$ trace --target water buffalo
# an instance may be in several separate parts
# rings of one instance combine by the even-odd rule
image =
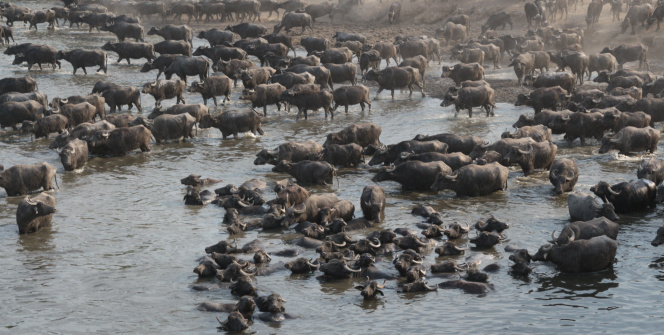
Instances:
[[[109,131],[116,128],[114,125],[104,120],[97,122],[93,124],[89,123],[83,123],[75,127],[70,133],[66,131],[56,137],[55,139],[49,146],[50,149],[60,148],[66,145],[70,140],[77,139],[82,139],[91,136],[98,131],[104,130]]]
[[[284,72],[289,72],[301,74],[307,72],[315,77],[315,83],[319,85],[323,89],[329,88],[333,89],[333,84],[330,71],[326,68],[322,66],[310,66],[303,64],[299,64],[286,69],[285,68]]]
[[[165,40],[154,44],[153,47],[155,52],[159,53],[161,55],[181,55],[189,57],[193,56],[192,55],[192,48],[190,44],[184,41]]]
[[[649,64],[647,60],[647,55],[648,47],[644,45],[639,43],[640,44],[626,44],[620,45],[614,48],[606,47],[599,53],[610,53],[615,57],[618,64],[618,69],[622,69],[624,63],[634,61],[639,61],[639,70],[644,64],[649,72]]]
[[[332,110],[336,111],[337,107],[341,105],[345,107],[345,112],[348,113],[348,106],[353,105],[360,104],[363,112],[364,112],[365,104],[369,105],[369,110],[371,110],[371,102],[369,98],[369,90],[363,85],[358,85],[354,86],[346,86],[335,89],[333,93],[334,102],[335,104]]]
[[[250,100],[252,103],[252,109],[258,107],[263,107],[264,112],[264,116],[266,116],[266,111],[268,105],[276,104],[280,112],[281,106],[279,98],[282,92],[286,90],[286,87],[280,84],[276,83],[277,84],[262,84],[258,85],[252,89],[246,89],[244,90],[240,99],[245,100]]]
[[[217,107],[217,96],[224,96],[223,103],[230,100],[232,84],[231,77],[214,75],[203,79],[201,83],[194,81],[189,88],[187,92],[196,93],[200,93],[204,101],[204,104],[207,105],[207,100],[211,98]]]
[[[448,92],[445,96],[440,106],[446,107],[454,103],[455,107],[455,117],[457,117],[460,110],[463,109],[468,109],[469,117],[472,118],[472,107],[482,107],[485,109],[487,117],[494,116],[494,110],[496,107],[494,99],[495,91],[490,86],[484,85],[474,87],[463,87],[453,92]]]
[[[287,142],[280,145],[274,150],[263,149],[256,155],[257,157],[254,162],[254,165],[258,165],[269,164],[276,165],[278,162],[283,160],[293,162],[298,162],[307,159],[310,155],[322,151],[323,147],[315,141],[308,140],[303,142]]]
[[[41,228],[51,226],[52,216],[56,212],[55,205],[56,205],[54,197],[44,192],[43,192],[38,195],[33,197],[26,197],[19,203],[16,214],[16,220],[20,234],[24,234],[36,232]]]
[[[37,102],[46,107],[48,103],[48,99],[47,95],[42,92],[38,91],[35,91],[26,93],[11,92],[0,95],[0,104],[11,101],[18,102],[33,100]]]
[[[261,126],[262,120],[262,116],[255,111],[246,111],[242,112],[238,111],[227,111],[215,116],[209,115],[203,116],[198,127],[202,128],[209,128],[214,127],[219,129],[222,133],[223,140],[232,134],[236,139],[239,133],[251,131],[255,136],[257,132],[261,135],[265,134]]]
[[[513,58],[511,63],[507,66],[514,67],[514,72],[517,77],[517,81],[520,86],[523,85],[525,76],[528,74],[533,75],[535,68],[535,54],[527,52],[529,53],[523,53],[518,55]]]
[[[559,86],[569,92],[574,92],[576,83],[576,75],[566,72],[544,72],[539,75],[534,77],[530,76],[526,76],[526,80],[533,80],[532,86],[536,88],[551,87]]]
[[[80,168],[87,162],[88,158],[88,147],[86,142],[82,140],[78,139],[71,139],[58,153],[64,168],[67,171],[71,171]]]
[[[554,186],[556,194],[561,194],[565,192],[571,192],[578,180],[579,173],[577,165],[573,159],[565,158],[555,159],[552,164],[549,173],[549,179],[552,185]]]
[[[598,76],[601,71],[615,72],[617,63],[616,57],[609,53],[600,53],[598,54],[589,54],[589,62],[587,71],[588,73],[588,79],[590,79],[592,72],[598,72]]]
[[[375,152],[374,155],[368,164],[373,165],[381,164],[388,165],[393,163],[400,157],[402,152],[422,153],[431,152],[447,153],[449,146],[446,144],[437,140],[427,141],[422,141],[411,140],[400,142],[394,145],[390,145]]]
[[[535,110],[535,114],[540,113],[545,108],[555,109],[571,97],[568,92],[559,86],[549,87],[539,88],[531,92],[527,95],[523,94],[519,94],[515,103],[515,106],[519,106],[523,105],[530,106]]]
[[[332,120],[334,117],[334,112],[331,108],[331,104],[334,98],[332,93],[326,90],[322,91],[306,90],[294,92],[293,89],[289,89],[282,92],[279,99],[288,103],[291,105],[298,107],[298,113],[295,120],[298,120],[301,114],[304,113],[305,121],[308,117],[308,110],[316,110],[320,108],[323,108],[325,112],[325,119],[330,113]]]
[[[149,94],[153,96],[155,100],[155,107],[161,106],[161,101],[168,99],[176,98],[176,104],[182,102],[184,105],[185,101],[183,95],[185,88],[185,82],[178,79],[172,80],[158,80],[154,82],[145,83],[141,92],[145,94]]]
[[[38,64],[40,71],[42,68],[42,64],[50,64],[55,69],[56,65],[61,69],[61,65],[57,58],[58,51],[54,48],[46,45],[35,45],[31,44],[25,46],[23,50],[15,54],[15,58],[12,64],[17,65],[27,62],[28,70],[30,70],[34,64]],[[15,52],[9,52],[13,54]]]
[[[631,27],[632,34],[635,34],[635,28],[640,22],[645,28],[645,24],[648,19],[653,13],[653,8],[651,4],[646,3],[639,5],[632,5],[629,9],[624,18],[621,24],[621,31],[623,34]]]
[[[648,159],[643,159],[637,171],[637,176],[640,180],[642,178],[653,181],[657,186],[664,181],[664,161],[658,159],[652,158]]]
[[[92,153],[105,154],[109,154],[112,156],[124,156],[126,153],[135,149],[139,149],[143,152],[150,151],[150,144],[151,132],[142,125],[131,127],[114,129],[110,131],[97,131],[91,138],[87,139],[89,149]]]
[[[380,186],[375,185],[371,185],[364,188],[360,199],[361,204],[361,208],[364,216],[367,220],[374,221],[378,223],[381,222],[381,219],[384,214],[385,202],[385,194],[383,190]]]
[[[452,55],[453,58],[460,61],[461,63],[468,64],[473,63],[477,63],[482,66],[485,58],[485,52],[478,48],[474,48],[472,49],[466,49],[454,51]]]
[[[272,170],[274,172],[280,172],[287,173],[297,179],[298,183],[305,185],[308,184],[320,184],[318,185],[332,184],[333,178],[336,174],[336,169],[330,164],[326,162],[304,160],[296,163],[293,163],[285,161],[281,161],[274,166]]]
[[[527,150],[523,150],[519,147],[514,147],[503,157],[503,161],[507,164],[518,164],[522,169],[526,177],[536,169],[540,169],[543,168],[548,169],[551,167],[557,152],[557,146],[551,142],[547,141],[545,142],[540,142],[529,144]]]
[[[552,141],[552,130],[546,126],[542,125],[536,125],[532,126],[525,126],[518,128],[515,132],[511,132],[507,131],[501,134],[501,138],[511,138],[515,139],[527,137],[531,138],[537,142],[548,141]]]
[[[55,58],[59,60],[63,59],[71,63],[73,70],[73,74],[76,74],[77,68],[82,68],[85,74],[87,74],[86,67],[99,66],[97,72],[102,70],[107,74],[107,56],[106,52],[99,50],[76,49],[68,51],[59,51]]]
[[[496,191],[506,189],[509,170],[498,163],[493,163],[485,165],[467,165],[460,168],[453,174],[439,174],[431,186],[431,189],[438,191],[449,189],[455,191],[457,196],[461,197],[470,196],[481,196],[490,194]]]
[[[53,99],[49,105],[56,110],[67,104],[78,104],[83,102],[87,102],[94,106],[96,111],[95,116],[99,116],[101,120],[106,118],[105,111],[105,99],[98,94],[92,94],[85,96],[70,96],[66,99],[62,99],[57,97]]]
[[[47,140],[50,133],[57,132],[60,134],[65,131],[68,126],[69,122],[66,116],[58,114],[54,114],[42,118],[36,121],[23,121],[21,129],[20,128],[21,132],[29,132],[34,134],[36,139],[38,139],[44,136]]]
[[[163,114],[155,118],[151,130],[156,142],[159,143],[163,140],[178,139],[185,139],[193,137],[192,129],[196,122],[195,118],[187,113],[174,115],[170,114]]]
[[[15,196],[24,195],[30,192],[43,188],[44,192],[54,189],[52,185],[52,179],[56,176],[56,167],[44,162],[32,165],[16,165],[5,170],[0,170],[0,187],[4,188],[9,196]]]
[[[286,208],[285,217],[282,222],[282,225],[287,228],[293,224],[306,221],[315,222],[320,222],[319,208],[327,207],[331,207],[339,201],[335,194],[329,193],[323,194],[313,195],[309,197],[300,204],[295,205],[291,207]]]
[[[506,157],[512,148],[528,147],[528,145],[538,143],[529,137],[525,137],[527,138],[515,139],[505,138],[497,141],[491,144],[487,142],[479,145],[476,145],[472,152],[469,155],[471,158],[476,159],[480,157],[485,153],[490,151],[494,151],[498,153],[501,157]]]
[[[102,45],[102,50],[111,51],[117,53],[119,57],[117,63],[120,63],[122,59],[126,59],[128,64],[130,64],[130,59],[135,59],[146,58],[149,63],[151,63],[155,57],[154,52],[154,46],[148,43],[130,42],[121,42],[115,43],[107,42],[103,47]]]
[[[9,126],[16,130],[17,129],[16,124],[26,121],[36,121],[43,117],[45,110],[44,106],[37,101],[30,100],[26,101],[16,102],[11,101],[0,104],[0,127],[3,128]]]
[[[394,99],[394,90],[398,88],[408,88],[410,92],[409,97],[412,97],[413,85],[417,86],[420,90],[422,97],[426,97],[424,93],[420,74],[418,70],[409,66],[404,68],[396,67],[389,67],[383,70],[377,71],[371,70],[365,75],[365,79],[368,80],[377,81],[379,85],[379,89],[375,96],[378,96],[382,90],[387,89],[391,90],[392,99]]]
[[[82,103],[70,104],[65,104],[61,106],[54,108],[53,112],[59,113],[67,117],[68,121],[70,127],[74,127],[82,123],[92,121],[97,113],[96,107],[88,102],[80,102]],[[103,110],[101,114],[103,116]]]
[[[156,35],[160,36],[166,40],[181,40],[186,42],[192,45],[193,35],[193,30],[189,26],[185,25],[178,26],[170,24],[160,28],[152,27],[147,33],[147,35]]]
[[[364,147],[371,145],[379,145],[380,143],[379,138],[382,132],[382,128],[374,123],[363,123],[359,124],[353,124],[336,133],[331,133],[327,135],[327,138],[323,146],[326,146],[332,144],[338,144],[340,145],[354,143]]]
[[[442,71],[441,77],[443,78],[447,77],[453,80],[456,86],[460,86],[461,83],[465,81],[476,81],[484,79],[484,69],[481,64],[475,63],[469,64],[457,64],[451,67],[447,66],[443,66]]]
[[[202,81],[207,78],[210,66],[210,62],[202,57],[176,57],[164,70],[164,74],[169,81],[174,73],[175,74],[186,83],[186,77],[198,75],[200,80]]]
[[[496,30],[501,25],[503,30],[505,27],[509,23],[511,30],[513,26],[510,15],[504,12],[500,12],[491,15],[487,20],[481,27],[481,33],[484,34],[488,30]]]
[[[540,261],[550,261],[557,265],[560,271],[565,272],[590,272],[602,270],[612,265],[614,261],[617,248],[617,242],[609,237],[602,235],[586,240],[574,240],[574,236],[571,237],[569,243],[561,245],[556,245],[548,244],[541,247],[533,257],[533,260]]]
[[[222,45],[218,45],[213,47],[205,47],[201,46],[196,49],[192,54],[194,56],[205,56],[209,58],[212,62],[212,64],[215,64],[221,60],[225,61],[229,61],[232,59],[238,59],[242,60],[247,58],[247,52],[239,48],[233,47],[227,47]]]
[[[115,112],[117,106],[120,110],[122,105],[128,105],[128,110],[132,109],[132,105],[135,105],[141,113],[142,109],[140,102],[140,95],[141,91],[134,87],[120,87],[116,85],[107,89],[102,91],[101,94],[104,99],[106,103],[110,108],[110,113]]]
[[[309,14],[305,13],[286,13],[282,18],[281,22],[274,26],[273,33],[279,33],[283,28],[288,34],[292,28],[298,27],[302,28],[301,34],[303,34],[308,27],[313,32],[313,18]]]
[[[476,145],[483,143],[482,139],[476,136],[465,136],[452,133],[440,133],[442,134],[431,135],[427,135],[419,134],[413,139],[420,141],[426,141],[437,140],[444,143],[448,144],[448,152],[452,153],[455,152],[460,152],[466,155],[470,153]]]
[[[379,293],[382,297],[385,294],[381,290],[385,288],[385,280],[382,285],[378,284],[375,280],[371,280],[367,276],[367,281],[362,285],[358,285],[354,287],[359,290],[360,290],[362,295],[364,299],[370,299],[375,298]]]
[[[475,244],[475,247],[484,249],[491,248],[496,244],[501,242],[502,238],[500,234],[493,232],[482,231],[473,238],[469,238],[469,242]]]
[[[447,46],[452,42],[462,43],[467,37],[469,32],[468,27],[464,24],[459,24],[452,22],[446,22],[443,28],[436,29],[435,35],[437,38],[441,37],[445,40]]]
[[[176,58],[181,57],[185,57],[181,55],[163,54],[158,57],[151,63],[147,63],[141,68],[140,72],[145,73],[157,68],[158,74],[156,79],[159,79],[160,76],[164,71]]]
[[[614,221],[619,219],[615,212],[614,204],[608,203],[599,203],[593,194],[578,191],[568,195],[568,207],[571,219],[575,221],[579,220],[582,221],[587,221],[594,218],[605,217]]]
[[[342,145],[331,144],[324,147],[322,151],[316,154],[312,155],[311,160],[315,160],[326,161],[334,166],[351,167],[357,167],[363,160],[362,151],[362,147],[354,143]]]
[[[196,104],[179,104],[173,105],[167,108],[168,109],[154,108],[153,111],[146,117],[149,119],[153,119],[161,115],[166,114],[176,115],[177,114],[183,114],[187,113],[191,115],[197,121],[195,122],[200,122],[203,116],[209,114],[209,108],[201,103]]]
[[[657,150],[657,144],[660,138],[660,134],[659,131],[650,127],[644,128],[638,128],[630,126],[620,129],[614,136],[608,135],[602,138],[602,145],[598,153],[605,153],[616,148],[620,154],[627,155],[631,152],[646,151],[653,153]]]
[[[372,181],[376,182],[388,180],[392,180],[401,184],[403,190],[429,190],[439,174],[448,175],[452,174],[452,169],[442,162],[430,162],[408,161],[391,168],[384,168],[373,177]]]
[[[107,31],[112,33],[116,35],[119,42],[123,42],[127,38],[132,38],[139,42],[144,42],[143,35],[144,35],[144,31],[143,27],[139,24],[135,23],[131,23],[120,21],[112,23],[107,23],[99,29],[102,31]]]
[[[614,185],[610,185],[602,181],[589,190],[594,193],[606,203],[609,202],[614,205],[616,213],[628,213],[650,207],[654,209],[657,192],[656,186],[652,181],[645,179],[641,179],[633,181],[627,182],[622,182]]]

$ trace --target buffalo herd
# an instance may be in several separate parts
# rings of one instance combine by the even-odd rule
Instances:
[[[453,133],[422,135],[391,144],[380,142],[382,127],[373,123],[353,123],[339,132],[327,134],[323,145],[313,140],[287,142],[257,152],[254,165],[272,165],[271,171],[290,178],[269,184],[259,179],[209,190],[201,189],[222,181],[191,174],[180,182],[187,187],[184,204],[196,206],[215,204],[225,209],[224,220],[230,237],[255,229],[269,231],[292,230],[301,235],[289,242],[294,247],[268,253],[259,239],[241,246],[225,240],[206,248],[194,271],[199,277],[216,278],[216,282],[230,282],[231,293],[240,298],[236,304],[202,303],[199,310],[229,313],[226,320],[218,320],[229,330],[246,330],[252,317],[269,323],[297,317],[285,312],[285,300],[277,294],[258,296],[254,278],[288,270],[295,274],[320,272],[325,278],[363,278],[357,287],[364,299],[376,299],[393,286],[386,281],[400,278],[397,290],[407,293],[456,288],[472,294],[486,294],[494,289],[487,274],[500,270],[496,263],[480,268],[478,263],[458,264],[452,259],[426,266],[422,254],[457,255],[470,252],[454,242],[465,235],[476,249],[488,249],[503,241],[508,224],[492,216],[473,225],[444,222],[441,214],[429,206],[417,205],[411,214],[423,217],[421,236],[413,228],[380,229],[376,226],[385,221],[386,193],[380,185],[385,181],[399,182],[403,191],[436,192],[448,190],[460,198],[485,197],[508,188],[515,166],[527,177],[538,170],[547,171],[554,195],[566,194],[571,222],[532,256],[527,249],[509,249],[512,275],[529,276],[531,261],[549,261],[561,272],[587,272],[605,270],[615,262],[619,215],[654,209],[664,198],[664,161],[653,158],[642,159],[636,180],[619,182],[601,181],[586,192],[573,190],[582,172],[574,159],[557,157],[559,147],[552,136],[562,134],[567,146],[596,139],[600,154],[615,151],[622,155],[656,152],[661,135],[654,123],[664,121],[664,81],[650,72],[647,46],[639,43],[607,47],[595,55],[582,52],[585,36],[583,27],[559,29],[552,24],[566,20],[576,1],[559,0],[527,2],[524,7],[528,30],[522,35],[499,35],[496,29],[514,29],[513,14],[502,11],[488,16],[478,37],[471,37],[471,18],[463,14],[452,15],[433,33],[436,38],[425,36],[396,36],[394,42],[371,43],[363,34],[343,31],[328,37],[303,36],[297,41],[290,35],[296,27],[300,35],[316,29],[315,20],[326,15],[332,21],[363,5],[360,0],[307,5],[301,1],[245,0],[187,3],[139,2],[135,6],[136,17],[112,13],[123,11],[119,1],[107,1],[109,6],[64,0],[66,6],[36,11],[15,4],[0,3],[0,15],[8,20],[0,35],[9,44],[15,22],[29,22],[29,30],[47,22],[50,29],[63,24],[113,33],[118,39],[93,49],[56,50],[51,46],[28,43],[9,45],[3,53],[14,56],[13,64],[60,69],[62,59],[71,64],[74,73],[91,68],[108,73],[108,52],[118,54],[118,61],[147,60],[140,72],[159,71],[155,79],[136,88],[99,80],[88,95],[48,99],[38,88],[37,81],[30,76],[0,79],[0,126],[34,135],[37,139],[58,133],[48,148],[57,149],[65,172],[84,168],[89,157],[122,156],[136,150],[151,151],[151,143],[194,138],[199,128],[218,128],[224,139],[246,133],[264,135],[262,123],[272,105],[286,113],[297,106],[296,120],[320,109],[332,120],[339,105],[348,113],[349,106],[372,107],[368,86],[377,88],[376,97],[383,91],[407,90],[409,99],[415,89],[425,98],[425,74],[432,59],[441,63],[441,40],[456,64],[442,66],[442,78],[449,78],[440,107],[454,106],[455,117],[464,109],[472,119],[474,108],[484,109],[486,117],[495,117],[497,89],[486,78],[488,64],[496,72],[502,63],[513,69],[517,87],[533,87],[528,93],[519,93],[513,105],[533,108],[534,115],[520,115],[513,128],[494,142]],[[57,169],[46,162],[0,168],[0,185],[10,197],[43,191],[23,198],[15,214],[20,234],[31,233],[50,225],[56,210],[53,182]],[[340,199],[333,193],[310,193],[305,186],[335,184],[340,168],[370,168],[375,175],[359,196],[360,212],[349,199]],[[616,29],[624,33],[647,29],[664,17],[664,6],[635,0]],[[196,32],[187,25],[168,24],[145,30],[140,20],[182,20],[183,15],[188,21],[248,21]],[[605,3],[619,22],[622,2],[593,0],[587,6],[586,29],[594,29]],[[207,103],[210,98],[216,107],[228,103],[239,80],[244,88],[239,99],[250,102],[251,108],[213,113]],[[297,257],[302,249],[316,250],[318,259],[297,258],[287,263],[270,264],[272,256]],[[403,24],[400,1],[391,4],[384,20],[391,25]],[[425,279],[428,273],[464,273],[460,278],[430,285]],[[149,115],[142,116],[141,94],[153,96],[156,105]],[[277,13],[278,23],[270,30],[261,24],[261,12]],[[608,83],[605,91],[582,86],[595,71],[594,83]],[[187,104],[183,96],[186,92],[200,94],[204,103]],[[395,271],[386,270],[381,256],[391,254]],[[374,227],[365,237],[351,238],[349,232]],[[153,44],[144,42],[145,34],[161,36],[165,41]],[[139,115],[115,113],[124,106],[138,108]],[[659,229],[652,246],[664,243],[664,228]],[[209,45],[193,49],[194,38],[205,40]],[[638,70],[622,68],[628,62],[638,62]],[[307,56],[297,56],[295,44],[306,50]],[[175,98],[175,105],[164,107],[161,102]],[[187,83],[188,76],[198,76],[198,81]],[[252,259],[242,259],[240,254],[254,254]]]

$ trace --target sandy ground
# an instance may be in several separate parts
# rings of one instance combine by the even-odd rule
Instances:
[[[306,35],[331,38],[337,31],[363,33],[370,43],[385,42],[393,42],[395,37],[401,35],[423,35],[434,36],[436,29],[441,27],[449,15],[461,13],[471,16],[471,26],[469,37],[474,37],[480,34],[480,27],[491,14],[504,10],[512,15],[513,29],[499,30],[498,35],[509,34],[516,36],[526,34],[527,28],[523,7],[526,1],[500,0],[495,1],[481,0],[459,1],[419,0],[402,2],[401,23],[391,26],[387,21],[387,12],[391,2],[380,2],[376,0],[365,0],[363,4],[345,17],[337,17],[333,23],[328,17],[319,18],[315,23],[313,33],[307,31]],[[664,70],[660,56],[664,50],[664,40],[654,28],[646,32],[644,28],[639,27],[636,35],[620,34],[620,22],[611,22],[612,16],[609,5],[605,5],[599,22],[592,28],[585,31],[584,50],[587,54],[599,52],[604,46],[616,46],[620,44],[640,42],[650,47],[649,55],[651,71],[658,73]],[[487,79],[496,91],[496,102],[514,102],[518,94],[528,92],[529,88],[516,86],[516,78],[512,69],[506,67],[509,63],[509,56],[500,63],[502,69],[494,70],[491,65],[484,68]],[[432,60],[426,74],[425,91],[429,96],[441,98],[449,86],[453,84],[452,80],[440,78],[441,66]],[[568,18],[551,23],[556,27],[561,28],[581,27],[586,29],[585,18],[588,0],[583,5],[579,3],[576,9],[571,4]],[[190,25],[197,31],[236,23],[231,22],[202,24],[192,21]],[[273,26],[278,22],[274,15],[268,20],[264,13],[262,23],[271,31]],[[442,44],[443,62],[454,64],[449,58],[449,49]],[[594,88],[598,85],[589,81],[583,88]],[[292,32],[295,41],[299,41],[298,28]],[[162,24],[158,21],[146,22],[146,26]],[[627,64],[627,68],[634,67],[634,64]],[[626,14],[624,8],[621,18]]]

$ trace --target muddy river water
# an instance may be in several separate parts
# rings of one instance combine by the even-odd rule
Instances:
[[[190,287],[201,282],[192,271],[206,247],[229,237],[221,221],[225,210],[216,206],[186,206],[181,202],[186,189],[178,181],[192,172],[238,185],[252,177],[274,182],[287,176],[271,172],[271,166],[253,166],[254,155],[263,148],[273,148],[284,141],[312,139],[322,143],[326,134],[358,122],[374,122],[383,128],[381,141],[390,144],[422,134],[452,133],[475,135],[494,142],[521,114],[533,111],[501,103],[491,119],[478,112],[472,120],[462,114],[456,119],[452,109],[439,107],[440,100],[397,92],[394,102],[385,91],[374,102],[371,112],[360,112],[359,105],[329,121],[320,112],[310,113],[309,121],[295,121],[295,113],[287,114],[271,107],[263,124],[264,136],[222,140],[218,129],[201,130],[190,142],[155,145],[149,153],[134,152],[122,158],[92,158],[81,171],[65,172],[55,151],[48,149],[49,140],[34,140],[7,129],[0,132],[0,163],[7,167],[44,161],[58,167],[57,211],[51,227],[29,235],[19,235],[15,220],[16,207],[22,197],[9,197],[0,192],[0,333],[34,334],[131,333],[219,333],[217,316],[224,320],[225,314],[197,311],[196,306],[205,301],[234,302],[228,288],[199,292]],[[482,260],[482,266],[496,262],[502,267],[490,280],[495,289],[483,296],[468,295],[458,290],[442,290],[425,294],[397,294],[397,280],[388,281],[384,297],[366,302],[353,287],[363,279],[330,280],[311,275],[291,275],[289,271],[280,271],[255,281],[261,295],[277,292],[287,300],[286,311],[298,317],[275,325],[254,321],[247,333],[430,333],[435,332],[528,333],[579,332],[654,333],[661,330],[664,277],[664,250],[649,245],[661,221],[662,208],[621,216],[617,263],[609,270],[586,274],[562,274],[549,264],[533,263],[533,271],[527,279],[508,275],[509,261],[505,246],[511,245],[529,249],[533,253],[556,231],[569,222],[567,195],[555,195],[545,170],[524,178],[520,170],[511,168],[507,190],[478,198],[457,198],[450,192],[403,193],[395,182],[380,182],[388,195],[385,221],[375,229],[413,228],[420,219],[409,214],[415,204],[429,204],[442,213],[447,222],[474,222],[491,214],[511,224],[504,241],[488,251],[470,248],[466,255],[453,258],[462,263],[467,257]],[[38,80],[40,90],[50,98],[89,93],[95,82],[102,79],[136,87],[154,79],[155,73],[139,73],[140,65],[115,64],[115,55],[111,53],[108,74],[71,75],[71,66],[64,61],[62,70],[27,71],[25,67],[10,66],[13,57],[0,54],[0,77],[31,75]],[[559,157],[574,157],[581,172],[576,189],[585,191],[602,179],[611,183],[634,179],[641,158],[599,153],[596,140],[583,147],[567,145],[558,134]],[[74,29],[27,31],[21,22],[16,25],[17,42],[47,43],[58,49],[79,47],[97,48],[114,36]],[[339,185],[308,188],[313,192],[335,192],[339,198],[351,200],[359,211],[361,189],[370,183],[376,170],[362,164],[359,168],[339,169]],[[260,238],[269,252],[284,249],[297,234],[290,232],[268,233],[257,230],[240,235],[238,245]],[[217,109],[245,109],[251,107],[239,99],[241,88],[235,88],[231,103]],[[377,266],[392,272],[391,256],[382,258]],[[155,102],[144,94],[142,100],[145,116]],[[426,264],[444,260],[433,253],[426,255]],[[188,103],[203,102],[199,95],[185,94]],[[450,278],[431,275],[427,280],[432,285]],[[429,76],[439,76],[440,67],[432,63]],[[352,232],[352,238],[367,235],[368,230]],[[511,76],[510,68],[492,75]],[[302,257],[316,257],[314,251],[303,251]],[[274,256],[272,263],[292,260]],[[378,89],[370,82],[372,100]],[[149,35],[149,43],[161,40]]]

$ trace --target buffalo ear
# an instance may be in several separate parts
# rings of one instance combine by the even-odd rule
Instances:
[[[356,289],[361,291],[365,288],[363,286],[357,285],[353,287]]]
[[[37,214],[38,216],[39,212],[38,207],[36,206],[34,206],[33,208],[36,216]]]
[[[383,294],[382,290],[378,289],[376,290],[376,294],[381,294],[379,295],[384,296],[384,292]]]

